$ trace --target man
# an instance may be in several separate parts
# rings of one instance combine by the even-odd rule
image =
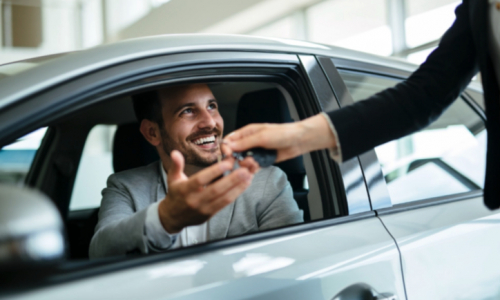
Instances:
[[[293,193],[284,173],[276,167],[265,168],[256,174],[257,166],[253,159],[248,158],[241,163],[241,167],[227,176],[219,178],[224,172],[233,169],[233,161],[227,159],[217,164],[223,129],[223,120],[219,113],[217,102],[207,84],[193,84],[166,88],[134,96],[134,108],[140,123],[140,131],[147,141],[157,149],[161,160],[157,163],[111,175],[104,190],[99,219],[90,247],[90,257],[119,255],[138,250],[142,253],[156,252],[239,235],[251,232],[302,222],[302,214],[293,198]]]
[[[226,139],[228,146],[235,151],[240,151],[257,146],[278,149],[278,161],[285,160],[303,153],[319,149],[330,148],[334,159],[339,162],[345,161],[376,146],[419,130],[430,124],[452,103],[465,88],[479,69],[481,73],[486,107],[488,137],[487,162],[484,195],[485,205],[492,210],[500,207],[500,122],[500,2],[491,0],[465,0],[456,8],[456,19],[453,25],[443,36],[437,49],[432,52],[424,64],[406,80],[395,87],[381,92],[366,100],[336,111],[321,114],[293,124],[279,125],[250,125],[235,132]]]

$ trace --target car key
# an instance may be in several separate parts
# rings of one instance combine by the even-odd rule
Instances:
[[[244,160],[247,156],[253,157],[255,161],[259,164],[259,166],[263,168],[271,166],[275,162],[277,155],[277,151],[273,149],[257,148],[253,148],[247,151],[239,152],[233,152],[232,155],[235,159],[234,165],[232,170],[225,171],[222,176],[227,176],[233,171],[239,168],[239,163],[237,162]],[[224,157],[222,155],[222,160]]]
[[[241,152],[233,152],[232,156],[236,159],[233,168],[233,170],[224,172],[224,176],[228,175],[231,172],[239,168],[239,163],[237,162],[243,160],[250,155],[253,159],[257,162],[261,168],[269,167],[275,162],[277,155],[277,151],[273,149],[258,148],[254,148]]]
[[[273,149],[258,148],[254,148],[249,150],[237,153],[243,158],[239,159],[242,160],[248,156],[253,157],[253,158],[259,165],[262,168],[268,167],[274,164],[276,160],[277,156],[277,151]]]

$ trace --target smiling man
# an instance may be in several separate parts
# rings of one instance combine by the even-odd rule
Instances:
[[[143,253],[157,252],[267,229],[303,222],[303,217],[293,197],[293,193],[285,175],[279,168],[273,167],[262,169],[256,174],[257,167],[254,161],[249,158],[242,162],[240,168],[221,178],[222,173],[232,169],[234,161],[228,159],[217,164],[218,157],[221,153],[221,142],[224,123],[218,109],[218,104],[207,84],[191,84],[166,88],[133,96],[136,115],[141,124],[140,131],[147,141],[157,149],[161,161],[146,166],[111,175],[103,192],[98,224],[90,246],[90,257],[118,255],[139,251]]]

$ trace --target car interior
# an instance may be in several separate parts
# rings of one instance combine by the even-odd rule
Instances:
[[[69,259],[88,259],[88,249],[98,218],[99,207],[92,207],[84,209],[70,209],[70,204],[74,191],[75,179],[82,163],[81,158],[90,131],[97,125],[111,125],[116,126],[113,136],[109,137],[112,142],[111,157],[113,172],[118,172],[146,165],[159,159],[156,149],[147,143],[138,130],[139,125],[134,114],[130,94],[105,100],[49,124],[47,132],[35,157],[26,179],[28,184],[41,190],[52,198],[64,218],[69,250]],[[286,99],[286,93],[278,84],[266,82],[217,82],[209,84],[219,104],[219,110],[224,120],[224,135],[253,122],[280,123],[291,122],[298,117],[293,118],[288,105],[293,105],[291,99]],[[310,205],[311,201],[322,201],[308,195],[310,186],[303,157],[298,157],[275,165],[285,172],[293,189],[294,197],[299,207],[304,213],[304,222],[311,221]],[[103,182],[101,189],[106,186]]]

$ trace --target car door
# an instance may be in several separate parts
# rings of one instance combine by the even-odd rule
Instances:
[[[500,271],[497,267],[500,263],[500,211],[489,211],[483,203],[482,194],[485,166],[486,142],[485,116],[479,105],[464,92],[433,124],[424,130],[380,146],[369,154],[376,158],[375,164],[362,166],[366,173],[377,168],[382,170],[383,180],[379,183],[384,189],[370,190],[371,199],[390,199],[390,202],[372,202],[377,214],[396,241],[401,252],[403,271],[408,299],[497,299],[500,295]],[[349,95],[344,105],[359,101],[377,92],[394,85],[401,80],[401,71],[365,64],[355,65],[345,61],[336,61],[338,69],[331,72],[332,78],[342,77],[345,86],[338,89],[348,89]],[[334,68],[332,59],[323,58],[326,68]]]
[[[406,299],[398,250],[394,241],[371,207],[366,185],[362,175],[360,161],[355,159],[339,169],[329,158],[327,151],[320,151],[304,157],[310,186],[309,199],[312,221],[305,223],[148,256],[105,259],[90,261],[66,261],[43,273],[35,285],[19,281],[16,290],[9,295],[16,299],[85,299],[89,298],[112,299],[311,299],[331,299],[336,296],[342,297],[354,293],[361,295],[369,293],[381,298]],[[338,109],[339,104],[315,56],[274,53],[233,52],[225,51],[188,53],[160,56],[110,66],[68,81],[65,85],[54,87],[28,99],[12,109],[24,112],[17,122],[25,121],[25,128],[35,127],[46,122],[37,109],[44,109],[44,116],[49,115],[52,122],[89,105],[131,90],[168,82],[182,82],[194,79],[223,80],[262,77],[280,79],[286,92],[286,80],[293,79],[290,89],[296,88],[302,97],[288,104],[293,118],[302,119],[324,110]],[[64,195],[54,192],[55,196],[68,201],[70,193]],[[54,187],[41,185],[50,195]],[[76,170],[67,170],[74,180]],[[0,117],[13,111],[5,110],[0,112]],[[31,102],[39,103],[38,107],[30,107]]]

